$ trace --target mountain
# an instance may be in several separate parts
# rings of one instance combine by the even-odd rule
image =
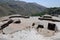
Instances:
[[[43,11],[47,8],[43,6],[36,3],[28,3],[23,1],[11,0],[0,0],[0,16],[4,16],[14,14],[15,14],[28,15],[39,13],[42,11]]]
[[[51,8],[47,8],[45,11],[46,13],[51,15],[56,16],[60,15],[60,7],[55,7]]]
[[[60,14],[60,7],[54,7],[50,8],[47,8],[43,11],[37,14],[32,14],[32,16],[41,16],[47,14],[54,16],[59,16]]]

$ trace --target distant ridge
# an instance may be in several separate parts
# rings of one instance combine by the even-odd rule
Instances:
[[[22,1],[9,0],[0,0],[0,16],[4,16],[14,14],[15,14],[28,15],[39,13],[45,9],[47,8],[43,6],[36,3],[29,3]]]

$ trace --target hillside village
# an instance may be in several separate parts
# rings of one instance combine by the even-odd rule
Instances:
[[[54,36],[55,37],[57,34],[59,37],[60,35],[58,35],[60,33],[60,18],[59,17],[52,16],[47,14],[42,16],[41,18],[40,16],[23,16],[18,14],[15,15],[5,16],[5,17],[2,17],[0,18],[1,20],[0,20],[0,35],[2,34],[2,35],[8,35],[9,34],[9,35],[12,35],[13,34],[15,35],[16,32],[18,33],[19,31],[25,30],[27,32],[29,29],[30,31],[33,30],[35,34],[35,31],[40,35],[44,36],[44,37],[53,37]],[[21,32],[21,33],[24,33],[24,32]],[[26,34],[27,36],[28,34]],[[31,34],[29,34],[30,36]],[[23,40],[23,39],[20,39]],[[34,30],[36,30],[34,31]],[[28,37],[30,37],[28,36]],[[33,35],[32,36],[33,36]],[[11,39],[12,40],[12,39]],[[19,39],[18,39],[19,40]]]

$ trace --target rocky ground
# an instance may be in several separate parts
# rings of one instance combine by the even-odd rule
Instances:
[[[51,37],[46,37],[38,33],[34,28],[30,28],[30,29],[21,30],[16,32],[12,34],[3,34],[5,35],[1,34],[0,35],[0,40],[60,40],[60,33],[58,33],[55,35]]]
[[[12,20],[20,19],[21,22],[20,24],[16,24],[14,22],[8,25],[10,25],[3,29],[3,32],[5,32],[6,34],[2,34],[2,33],[0,33],[0,40],[60,40],[60,32],[57,32],[52,36],[49,37],[48,36],[44,36],[47,35],[47,34],[44,34],[44,35],[40,34],[42,32],[43,33],[45,32],[46,33],[48,30],[44,30],[45,29],[41,30],[41,32],[39,33],[36,28],[38,24],[41,24],[45,26],[46,29],[48,22],[50,22],[50,23],[55,23],[57,25],[58,30],[60,30],[60,22],[51,22],[52,21],[38,20],[39,17],[31,17],[26,19],[26,18],[13,18]],[[6,22],[0,22],[0,27],[2,24],[6,23],[7,21]],[[32,26],[32,23],[36,23],[35,26]],[[49,31],[51,35],[52,31]],[[48,34],[49,35],[49,34]]]

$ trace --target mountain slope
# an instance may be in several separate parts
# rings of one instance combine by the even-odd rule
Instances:
[[[45,9],[47,8],[36,3],[29,3],[22,1],[9,0],[0,0],[0,16],[8,15],[15,14],[28,15],[39,13]]]

